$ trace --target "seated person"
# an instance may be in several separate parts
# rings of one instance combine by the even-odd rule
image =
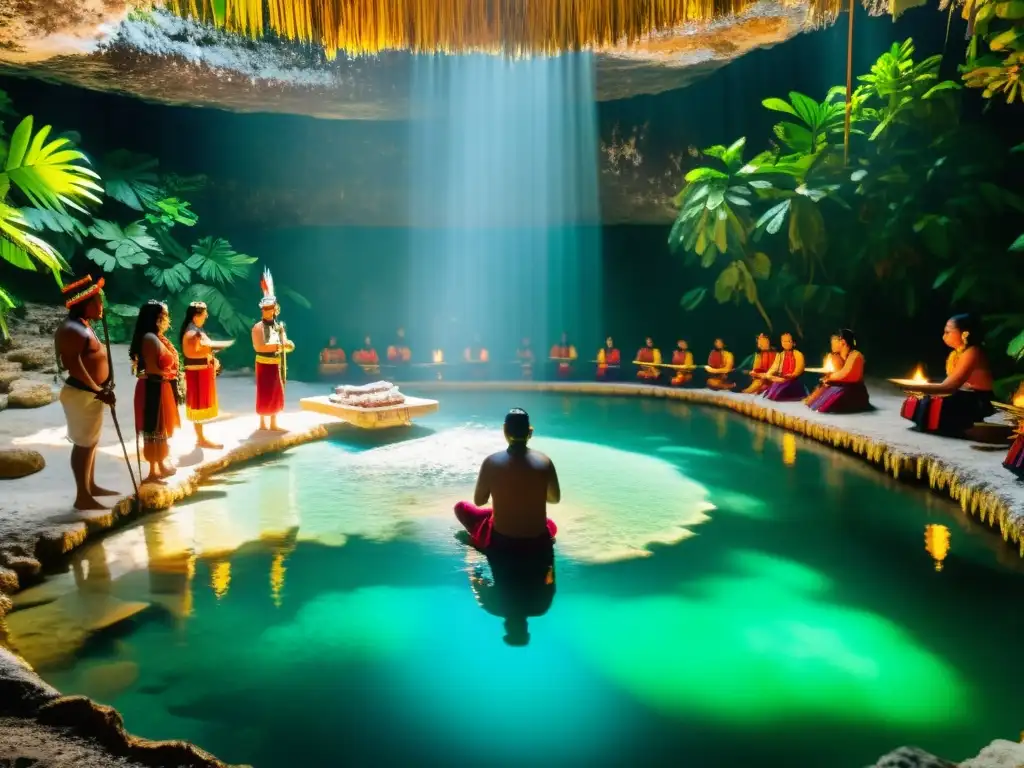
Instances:
[[[550,359],[557,362],[557,375],[561,378],[567,378],[572,375],[573,371],[572,362],[576,360],[577,354],[575,347],[568,342],[567,332],[561,334],[560,342],[552,346],[549,355]]]
[[[617,377],[620,369],[621,361],[620,351],[615,347],[613,338],[610,336],[606,338],[605,346],[598,351],[597,356],[597,361],[596,376],[598,380],[604,380]]]
[[[655,381],[660,378],[660,369],[655,366],[660,366],[662,362],[661,351],[654,346],[652,337],[645,338],[645,346],[640,348],[636,355],[635,362],[640,363],[649,363],[653,365],[641,365],[636,374],[638,379],[649,381]]]
[[[688,348],[688,343],[681,339],[677,341],[677,349],[673,352],[672,361],[672,365],[683,366],[694,366],[694,360],[693,355]],[[670,382],[671,386],[677,387],[686,385],[692,381],[693,375],[692,370],[676,369],[673,377]]]
[[[865,361],[863,356],[856,348],[856,336],[850,329],[841,329],[839,333],[838,351],[842,359],[842,366],[836,371],[825,376],[822,380],[823,385],[814,397],[808,399],[807,404],[812,410],[824,413],[856,413],[872,409],[864,380]]]
[[[480,335],[475,335],[472,344],[464,349],[463,357],[465,362],[474,363],[485,363],[489,361],[489,352],[482,344]]]
[[[729,376],[733,372],[735,363],[733,354],[727,350],[724,340],[720,338],[716,338],[705,369],[708,375],[706,382],[707,388],[714,390],[729,390],[735,388],[735,383],[729,380]]]
[[[764,397],[777,402],[803,400],[807,395],[806,388],[800,380],[805,368],[805,360],[803,354],[795,348],[794,338],[791,333],[783,333],[780,339],[782,351],[776,355],[774,362],[766,377],[769,386],[763,393]]]
[[[520,366],[522,379],[532,379],[533,375],[534,353],[531,346],[531,341],[529,337],[524,337],[516,353],[516,358]]]
[[[411,350],[406,342],[404,328],[397,328],[395,343],[388,347],[386,353],[388,362],[392,364],[409,364],[411,361]]]
[[[751,370],[746,372],[751,378],[751,384],[742,391],[748,394],[760,394],[768,389],[769,383],[766,378],[768,373],[775,361],[776,353],[771,347],[770,338],[762,332],[756,339],[756,348],[753,359],[753,366]]]
[[[512,408],[505,418],[504,433],[508,446],[506,450],[493,454],[485,459],[478,474],[473,503],[463,501],[455,505],[455,515],[470,535],[470,543],[475,547],[488,552],[494,549],[522,554],[539,551],[549,546],[557,531],[554,522],[547,517],[546,504],[560,502],[560,487],[554,464],[546,455],[528,448],[527,444],[533,433],[528,414],[522,409]],[[481,508],[493,496],[493,509]]]
[[[327,346],[320,352],[320,363],[319,370],[322,375],[326,375],[342,373],[347,369],[347,364],[345,352],[337,345],[337,341],[335,337],[330,337]]]
[[[353,362],[360,366],[366,374],[376,374],[380,372],[378,354],[372,345],[371,336],[365,336],[363,347],[352,354]]]
[[[827,372],[835,372],[840,370],[843,366],[843,359],[840,353],[840,345],[841,339],[838,334],[833,334],[830,339],[830,353],[825,357],[824,366]],[[822,382],[815,389],[803,402],[808,403],[819,395],[826,385]]]
[[[951,317],[946,323],[942,337],[944,342],[951,350],[946,362],[946,378],[940,383],[915,385],[913,394],[907,397],[901,409],[901,416],[914,422],[917,430],[952,437],[963,437],[968,430],[995,412],[992,403],[992,377],[987,357],[981,345],[981,334],[978,321],[973,315],[962,314]]]

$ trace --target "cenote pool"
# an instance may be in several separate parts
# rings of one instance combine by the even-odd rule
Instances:
[[[965,759],[996,737],[1016,739],[1023,726],[1018,698],[1024,682],[1016,658],[1024,624],[1024,578],[1015,554],[949,503],[889,480],[865,465],[783,432],[721,412],[667,402],[534,394],[450,393],[442,398],[442,411],[410,430],[375,434],[352,432],[222,476],[187,504],[102,540],[78,554],[68,573],[19,596],[21,610],[9,616],[9,642],[62,692],[86,694],[118,708],[137,735],[191,740],[227,761],[265,768],[350,765],[653,765],[860,768],[900,744],[914,744],[953,759]],[[471,494],[479,460],[502,445],[499,422],[510,404],[529,409],[537,431],[535,445],[555,458],[565,501],[550,512],[560,526],[553,587],[541,583],[529,599],[529,645],[506,645],[488,562],[456,540],[451,504]],[[939,569],[925,543],[946,531],[951,545]]]

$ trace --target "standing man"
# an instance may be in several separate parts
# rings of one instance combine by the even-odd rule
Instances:
[[[277,416],[284,408],[285,385],[287,373],[287,354],[293,351],[296,346],[286,338],[284,324],[278,320],[280,307],[276,298],[271,273],[265,268],[261,283],[263,297],[260,302],[261,320],[254,325],[252,331],[252,341],[255,353],[256,401],[256,411],[260,418],[260,430],[266,430],[268,416],[270,431],[282,431],[277,424]]]
[[[94,474],[96,452],[102,431],[105,406],[115,407],[115,398],[111,382],[110,363],[105,349],[90,324],[102,318],[104,309],[101,291],[104,285],[104,278],[94,282],[90,275],[63,288],[68,315],[55,332],[55,348],[59,369],[68,373],[59,397],[66,417],[68,439],[73,445],[71,453],[71,467],[76,486],[75,510],[96,510],[106,508],[95,497],[117,495],[116,491],[104,489],[95,483]]]

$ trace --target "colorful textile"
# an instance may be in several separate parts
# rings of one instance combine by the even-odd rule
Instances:
[[[487,550],[497,539],[505,547],[520,547],[528,549],[542,543],[549,543],[554,540],[557,532],[557,527],[552,519],[546,519],[547,533],[533,539],[512,539],[501,535],[493,531],[493,510],[489,508],[482,508],[465,501],[461,501],[455,505],[454,510],[456,517],[470,535],[471,544],[478,549]]]
[[[871,409],[868,392],[863,382],[854,383],[836,383],[825,385],[817,390],[815,395],[808,399],[807,405],[813,410],[823,413],[856,413]]]
[[[905,399],[901,408],[901,415],[914,423],[917,429],[924,432],[953,437],[961,436],[976,423],[981,421],[993,414],[992,395],[990,391],[960,389],[943,398],[926,395],[920,397],[912,395]]]

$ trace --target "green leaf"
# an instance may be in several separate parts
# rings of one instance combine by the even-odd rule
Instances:
[[[108,314],[117,315],[121,317],[128,317],[130,318],[137,317],[139,313],[139,306],[120,304],[111,304],[106,306],[106,310]]]
[[[1008,343],[1006,351],[1008,355],[1018,361],[1024,354],[1024,331],[1021,331]]]
[[[197,223],[198,217],[190,208],[190,203],[174,197],[170,197],[147,202],[146,207],[150,210],[146,214],[146,220],[153,224],[161,224],[169,228],[176,224],[180,224],[190,227]]]
[[[791,104],[780,98],[773,97],[762,100],[762,105],[769,110],[786,113],[795,116],[798,114]]]
[[[46,209],[24,207],[21,211],[28,226],[37,231],[48,231],[66,234],[70,235],[76,242],[81,243],[83,239],[88,233],[88,227],[85,222],[68,213],[62,213]]]
[[[932,289],[937,289],[940,287],[957,271],[958,267],[954,266],[947,269],[938,275],[933,284]]]
[[[192,301],[201,301],[207,304],[210,316],[216,320],[228,334],[235,336],[244,334],[249,331],[255,320],[238,311],[231,299],[215,287],[202,284],[193,284],[186,292],[186,297]]]
[[[680,300],[680,305],[687,311],[691,311],[697,308],[703,300],[707,292],[707,287],[697,287],[687,292]]]
[[[766,280],[769,278],[771,271],[771,260],[764,252],[756,252],[750,260],[749,269],[752,276],[757,279]]]
[[[163,196],[158,187],[158,177],[156,172],[158,160],[147,155],[134,153],[126,150],[117,150],[105,156],[101,165],[101,174],[107,195],[136,211],[142,212],[148,204]]]
[[[165,289],[168,293],[175,294],[179,293],[189,285],[193,276],[191,271],[184,263],[178,263],[166,268],[162,268],[152,265],[146,268],[145,273],[155,287]]]
[[[740,273],[735,262],[726,267],[719,275],[715,283],[714,290],[715,299],[720,303],[724,303],[730,300],[734,295],[739,284],[740,278]]]
[[[0,89],[0,115],[8,115],[13,117],[18,116],[14,109],[13,103],[6,92]]]
[[[249,274],[251,265],[258,259],[234,252],[229,242],[223,239],[206,237],[192,246],[192,254],[185,263],[188,268],[197,272],[203,280],[210,281],[221,285],[233,283],[236,278],[246,278]]]
[[[1005,2],[999,2],[994,4],[994,13],[997,18],[1009,20],[1015,20],[1024,19],[1024,0],[1009,0]]]
[[[277,288],[278,293],[286,297],[295,304],[305,309],[312,309],[312,305],[310,301],[302,295],[288,287],[284,286],[281,286]]]
[[[29,231],[27,222],[20,210],[6,204],[0,198],[0,257],[19,268],[36,270],[36,261],[51,271],[56,276],[62,271],[70,271],[70,267],[62,256],[49,244]]]
[[[777,204],[765,212],[758,220],[755,225],[755,229],[763,226],[769,234],[775,234],[779,232],[785,220],[790,207],[791,200],[787,199]]]
[[[804,94],[793,91],[789,93],[789,97],[797,114],[804,122],[809,127],[813,130],[820,126],[820,115],[821,111],[817,102]]]
[[[1012,252],[1019,252],[1024,251],[1024,232],[1011,245],[1008,250]]]
[[[960,280],[951,298],[951,302],[954,304],[969,293],[977,281],[977,275],[967,275]]]
[[[692,170],[685,175],[684,180],[689,183],[728,178],[728,174],[712,168],[706,167],[701,167]]]
[[[5,173],[0,174],[0,182],[10,181],[22,192],[33,206],[65,213],[67,207],[86,212],[79,203],[87,201],[101,203],[96,193],[102,193],[102,189],[96,182],[98,175],[84,164],[88,161],[84,154],[72,148],[67,138],[47,141],[51,128],[47,125],[34,135],[31,115],[20,122],[14,133],[5,165]]]
[[[108,271],[115,268],[130,269],[135,266],[148,264],[150,259],[149,252],[160,253],[160,247],[156,240],[148,234],[145,226],[138,222],[130,224],[123,229],[113,222],[98,219],[88,231],[92,236],[104,242],[104,246],[110,256],[100,257],[98,249],[92,249],[85,255]]]

